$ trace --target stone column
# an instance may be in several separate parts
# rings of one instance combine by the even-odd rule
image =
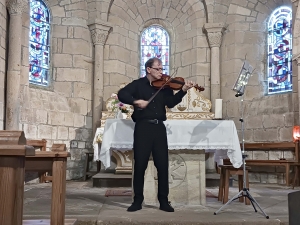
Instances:
[[[7,72],[7,85],[6,108],[6,121],[5,130],[19,130],[19,93],[20,85],[21,63],[21,48],[22,26],[22,15],[23,11],[29,2],[25,0],[8,0],[7,5],[8,11],[10,15],[9,32],[8,58],[7,59],[8,63]]]
[[[104,61],[104,45],[106,41],[108,35],[112,27],[106,22],[102,21],[98,19],[94,19],[96,20],[90,21],[88,25],[90,30],[93,43],[95,47],[94,52],[94,65],[93,88],[93,106],[92,110],[93,118],[93,134],[95,134],[96,129],[100,126],[100,122],[102,109],[103,95],[103,90],[104,88],[103,81],[104,73],[103,75]]]
[[[293,78],[292,76],[293,82],[293,87],[292,100],[293,104],[294,120],[294,124],[297,125],[299,124],[300,118],[300,103],[299,105],[300,99],[300,53],[298,54],[293,56],[293,62],[294,60],[293,67]]]
[[[207,23],[204,25],[204,29],[207,34],[210,48],[211,48],[211,67],[210,65],[211,71],[211,85],[210,89],[211,91],[210,95],[210,99],[212,103],[212,112],[216,111],[215,110],[215,99],[217,99],[221,98],[221,96],[220,91],[221,93],[220,84],[220,49],[222,37],[223,31],[224,33],[225,28],[223,23]]]
[[[299,1],[300,0],[291,0],[292,4],[294,4],[297,8]]]
[[[222,23],[206,23],[204,26],[204,31],[206,32],[211,50],[211,64],[210,68],[211,68],[210,74],[211,74],[210,78],[211,82],[210,89],[211,90],[210,94],[210,98],[212,105],[212,112],[215,112],[215,99],[220,99],[221,97],[220,74],[220,49],[222,38],[223,33],[225,29],[224,24]],[[211,153],[207,153],[207,157],[208,157],[206,164],[206,172],[210,173],[211,172],[215,172],[214,161],[214,155]]]

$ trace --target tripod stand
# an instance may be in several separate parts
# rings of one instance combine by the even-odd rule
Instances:
[[[238,193],[224,205],[218,210],[213,214],[215,215],[220,211],[226,206],[230,204],[233,201],[237,199],[245,197],[249,199],[256,213],[258,211],[257,210],[254,204],[258,205],[257,206],[268,220],[269,216],[265,213],[257,202],[251,195],[249,192],[249,190],[246,186],[246,167],[245,158],[248,156],[245,154],[244,141],[244,129],[243,108],[243,104],[245,87],[252,72],[252,68],[247,61],[245,61],[242,67],[242,69],[238,78],[234,86],[233,90],[237,92],[236,96],[234,97],[238,97],[242,96],[241,103],[241,118],[238,120],[241,122],[242,132],[242,145],[243,175],[243,186],[242,190]]]
[[[265,213],[257,202],[251,195],[249,192],[249,190],[246,186],[246,166],[245,159],[247,156],[244,151],[244,128],[243,111],[243,107],[241,109],[242,113],[242,117],[238,120],[241,122],[242,128],[242,150],[243,168],[243,186],[242,190],[231,199],[217,211],[213,213],[215,215],[220,211],[226,206],[230,204],[233,201],[242,197],[245,197],[249,199],[256,213],[257,211],[257,210],[254,204],[254,202],[268,220],[269,218],[269,216]],[[236,94],[235,97],[243,96],[243,94]],[[243,106],[243,98],[242,98],[241,102],[241,106]]]

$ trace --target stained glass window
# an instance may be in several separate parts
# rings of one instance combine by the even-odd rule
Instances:
[[[141,36],[141,61],[140,76],[143,77],[146,75],[145,67],[144,67],[147,60],[153,57],[156,57],[162,60],[163,67],[164,69],[163,73],[169,75],[169,35],[166,30],[162,27],[157,25],[153,25],[144,30]]]
[[[30,18],[29,41],[29,82],[35,84],[45,86],[49,84],[49,60],[50,48],[49,43],[50,37],[49,39],[50,31],[50,18],[49,11],[45,3],[40,0],[30,0]]]
[[[292,12],[291,8],[287,7],[280,7],[275,10],[272,14],[269,20],[268,25],[268,89],[268,94],[279,93],[287,92],[292,91]]]

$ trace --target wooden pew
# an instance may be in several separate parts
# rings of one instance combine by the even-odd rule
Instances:
[[[22,225],[23,209],[24,183],[25,173],[24,175],[25,163],[25,156],[34,156],[35,152],[34,147],[24,145],[26,142],[24,132],[15,132],[7,133],[7,140],[0,135],[0,225]]]
[[[50,220],[24,220],[23,223],[27,225],[47,224],[52,225],[60,225],[73,224],[77,221],[73,219],[65,220],[65,204],[66,182],[66,168],[67,158],[71,154],[65,151],[66,147],[65,144],[55,144],[51,147],[53,151],[35,151],[32,146],[26,146],[26,139],[23,131],[0,131],[0,203],[0,225],[22,225],[23,209],[24,183],[24,175],[25,171],[38,172],[52,172],[52,188],[51,211],[51,216]]]
[[[67,157],[70,157],[70,153],[65,151],[46,151],[47,152],[40,151],[36,151],[34,156],[30,156],[26,157],[25,167],[25,171],[38,172],[50,172],[52,175],[52,190],[51,213],[50,225],[65,225],[65,206],[66,184],[66,173]],[[56,149],[54,145],[54,150]]]
[[[34,147],[35,149],[39,149],[41,151],[46,151],[46,147],[47,141],[44,139],[39,140],[33,139],[27,139],[26,144]],[[43,183],[49,179],[50,178],[48,178],[46,173],[39,173],[39,182],[42,183]]]
[[[295,142],[283,142],[261,143],[244,143],[245,151],[246,156],[247,152],[256,151],[292,151],[294,156],[293,158],[289,158],[273,159],[272,160],[266,159],[250,159],[246,158],[246,165],[249,166],[283,166],[285,167],[286,181],[286,185],[289,186],[290,184],[290,170],[291,166],[296,166],[296,167],[300,165],[299,145],[299,141]],[[228,158],[223,161],[225,165],[231,164]],[[241,145],[241,150],[242,148],[242,143]]]

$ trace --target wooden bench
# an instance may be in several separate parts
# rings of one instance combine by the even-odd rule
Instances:
[[[244,176],[243,171],[243,167],[237,168],[232,167],[234,166],[228,165],[221,165],[219,166],[220,170],[220,179],[218,197],[218,201],[222,201],[223,203],[224,204],[228,202],[229,190],[229,179],[230,175],[238,175],[238,184],[239,190],[240,192],[243,188],[243,178]],[[246,179],[245,177],[246,182],[246,186],[249,190],[249,183],[248,170],[250,169],[247,165],[246,170]],[[240,197],[239,200],[240,202],[244,202],[244,198],[245,198],[246,202],[245,200],[246,205],[250,205],[250,203],[249,199],[245,197]]]
[[[27,139],[26,142],[27,145],[32,146],[36,149],[39,149],[41,151],[46,151],[46,147],[47,141],[45,139],[37,140],[31,139]],[[39,173],[39,182],[42,183],[46,182],[49,178],[48,178],[46,173]]]
[[[286,181],[286,185],[289,186],[290,184],[290,170],[291,166],[299,166],[300,164],[299,153],[299,141],[295,142],[284,142],[262,143],[244,143],[245,150],[245,154],[246,154],[252,151],[281,151],[285,152],[288,151],[292,151],[294,156],[293,158],[289,158],[267,159],[250,159],[246,158],[246,165],[249,166],[283,166],[285,167]],[[227,165],[231,164],[229,160],[230,159],[225,159],[223,164]],[[242,148],[242,143],[241,145],[241,150]]]
[[[11,225],[22,225],[23,209],[24,183],[24,172],[26,171],[46,173],[47,172],[52,172],[52,187],[51,210],[51,216],[49,220],[24,220],[24,224],[28,224],[32,225],[37,224],[61,225],[70,224],[74,224],[77,220],[65,220],[65,204],[66,182],[66,170],[67,158],[71,154],[65,151],[66,147],[65,144],[53,144],[51,151],[37,151],[31,146],[25,145],[27,142],[23,131],[0,131],[0,203],[0,224]]]

